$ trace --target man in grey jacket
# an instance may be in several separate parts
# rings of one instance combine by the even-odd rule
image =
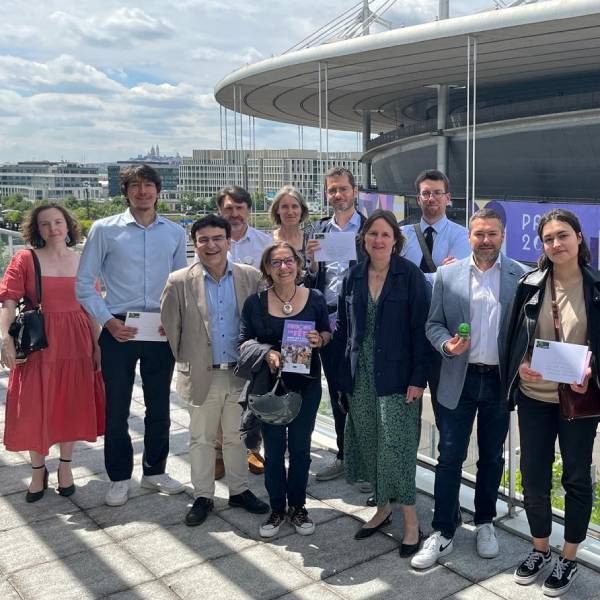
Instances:
[[[431,535],[410,562],[413,567],[421,569],[433,566],[439,558],[451,552],[459,513],[459,494],[462,464],[466,456],[474,420],[477,415],[478,455],[475,500],[475,523],[477,527],[477,552],[483,558],[493,558],[500,552],[492,522],[496,515],[497,492],[503,471],[503,444],[508,430],[509,418],[502,392],[505,383],[500,380],[500,363],[506,338],[506,327],[510,314],[509,307],[519,279],[526,270],[524,266],[500,253],[504,236],[504,226],[499,215],[488,208],[475,212],[469,222],[469,239],[472,250],[471,256],[438,269],[434,281],[432,300],[425,332],[432,345],[442,356],[438,402],[439,453],[434,490],[435,508]],[[459,325],[470,324],[470,333]]]

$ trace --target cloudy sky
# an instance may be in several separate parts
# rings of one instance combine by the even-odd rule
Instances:
[[[160,144],[161,153],[190,155],[192,148],[214,148],[219,146],[219,110],[212,93],[216,82],[239,67],[280,53],[353,5],[357,0],[329,0],[325,15],[322,0],[291,2],[268,0],[194,0],[127,2],[108,0],[0,0],[0,22],[4,23],[0,43],[0,163],[21,160],[71,160],[93,162],[120,160],[146,152],[152,144]],[[385,14],[397,27],[435,19],[439,0],[398,0],[393,10]],[[297,128],[256,120],[256,147],[293,147],[297,140]],[[494,5],[493,0],[450,0],[452,17]],[[329,137],[331,150],[355,149],[355,135],[340,134]],[[305,147],[317,137],[305,132]]]

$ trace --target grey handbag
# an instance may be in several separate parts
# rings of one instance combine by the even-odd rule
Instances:
[[[252,394],[248,394],[248,405],[253,414],[264,423],[275,425],[287,425],[293,421],[299,414],[302,402],[302,397],[299,392],[289,391],[282,379],[281,370],[277,377],[274,385],[270,391],[262,395]],[[279,385],[284,393],[277,396],[276,391]]]

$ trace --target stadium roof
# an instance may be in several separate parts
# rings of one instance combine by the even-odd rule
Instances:
[[[318,125],[318,66],[320,62],[324,103],[324,65],[327,64],[329,119],[329,129],[360,130],[363,110],[372,112],[372,131],[386,131],[397,127],[397,111],[436,94],[431,87],[437,84],[466,86],[467,70],[467,36],[477,39],[477,71],[478,87],[517,84],[535,79],[597,72],[600,53],[600,3],[596,0],[550,0],[414,26],[322,45],[292,52],[241,68],[224,78],[215,88],[215,97],[219,103],[229,109],[234,109],[234,86],[242,91],[241,113],[275,121],[314,127]]]

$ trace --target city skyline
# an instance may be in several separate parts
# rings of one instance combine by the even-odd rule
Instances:
[[[250,5],[240,0],[182,0],[175,9],[163,2],[126,3],[91,0],[83,5],[68,1],[49,0],[41,6],[18,0],[5,0],[0,7],[0,17],[5,26],[0,44],[0,162],[40,160],[98,163],[126,160],[158,144],[165,155],[191,155],[192,149],[220,147],[219,108],[212,93],[216,82],[239,67],[279,54],[354,4],[351,0],[332,0],[327,14],[322,14],[322,3],[306,0],[300,17],[291,5],[267,1]],[[406,26],[435,19],[439,0],[415,0],[409,3],[400,0],[385,16],[396,26]],[[257,119],[256,124],[256,148],[282,148],[297,147],[297,128]],[[329,132],[331,151],[356,151],[356,133]],[[492,6],[492,0],[459,0],[450,3],[453,17]],[[318,148],[318,130],[304,129],[304,148]]]

